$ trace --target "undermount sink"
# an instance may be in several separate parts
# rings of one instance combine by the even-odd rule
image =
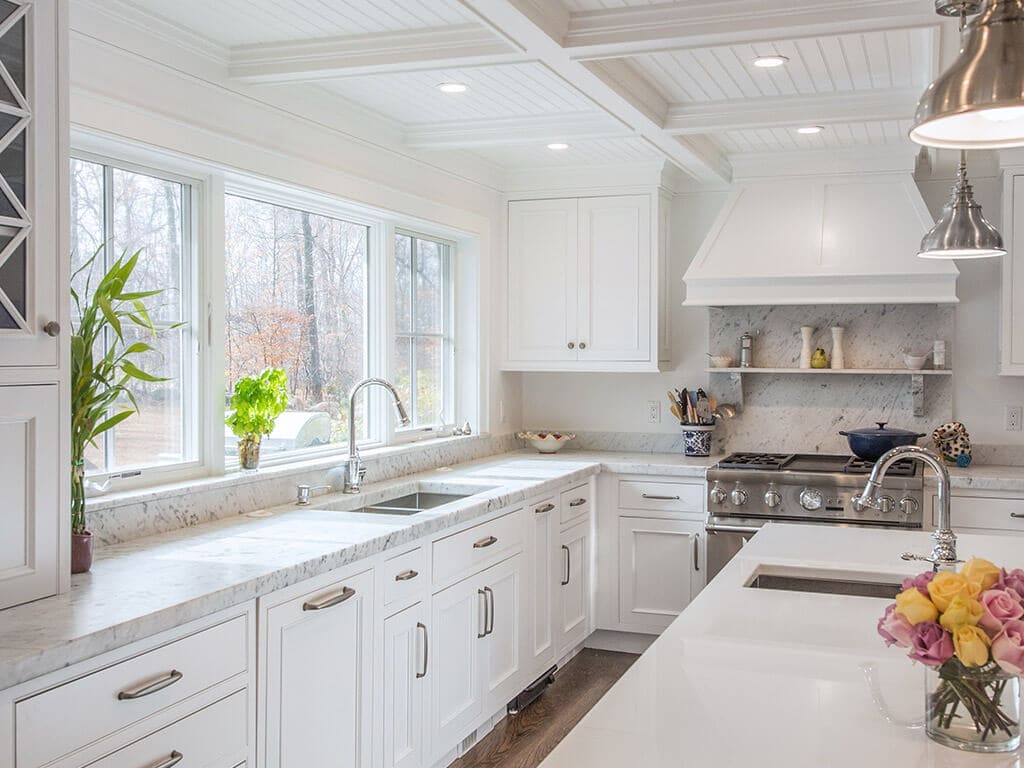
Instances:
[[[435,508],[467,497],[471,494],[459,494],[424,492],[417,492],[386,500],[355,510],[354,512],[399,515],[410,515]]]
[[[789,574],[758,573],[745,586],[750,588],[865,597],[893,599],[901,589],[901,582],[883,579],[875,580],[844,578],[842,574],[805,576]]]

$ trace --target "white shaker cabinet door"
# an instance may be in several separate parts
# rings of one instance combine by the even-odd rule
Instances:
[[[576,361],[579,338],[576,325],[578,285],[578,206],[576,198],[509,202],[507,324],[509,362]]]
[[[371,720],[373,571],[365,571],[268,609],[265,620],[264,768],[293,768],[297,766],[316,766],[320,768],[369,768],[371,761]]]
[[[666,519],[622,517],[619,521],[619,606],[621,623],[649,631],[659,631],[669,625],[688,604],[698,589],[698,570],[703,567],[700,544],[701,523]]]
[[[1017,173],[1006,173],[1004,181],[1004,224],[1002,229],[1008,254],[1001,258],[1002,282],[1000,341],[1001,350],[1000,373],[1004,375],[1024,375],[1024,169],[1019,169]]]
[[[590,586],[590,556],[591,546],[589,522],[583,522],[562,532],[560,536],[560,548],[559,569],[556,574],[559,579],[559,609],[557,653],[560,657],[587,637],[589,624]]]
[[[425,708],[428,701],[430,636],[429,629],[429,609],[422,603],[418,603],[384,621],[383,760],[384,768],[418,768],[426,764],[425,735]]]
[[[652,330],[656,325],[658,307],[652,285],[653,254],[650,197],[645,195],[585,198],[580,201],[579,230],[579,282],[578,335],[579,359],[583,361],[657,361],[656,350],[652,352]]]
[[[527,618],[529,614],[524,610],[523,569],[523,556],[519,554],[486,570],[478,578],[487,602],[487,625],[483,648],[484,689],[484,701],[485,711],[497,709],[506,705],[522,688],[522,679],[524,638],[528,636]]]
[[[58,450],[60,401],[57,385],[0,386],[0,485],[5,495],[0,513],[0,609],[57,592],[59,574],[59,516],[70,512],[59,508],[58,480],[65,477],[60,464],[62,453]]]
[[[528,647],[530,658],[530,678],[532,679],[550,667],[555,661],[554,630],[557,581],[556,577],[558,548],[555,539],[557,532],[556,524],[559,513],[558,500],[556,495],[535,503],[528,508],[529,542],[529,555],[531,559],[529,592],[532,618],[530,629]]]

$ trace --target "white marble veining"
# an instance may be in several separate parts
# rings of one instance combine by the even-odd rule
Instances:
[[[1024,497],[1024,466],[977,465],[973,463],[970,467],[963,469],[955,467],[950,468],[951,487],[955,489],[968,489],[1020,494]]]
[[[898,648],[887,648],[876,633],[876,622],[887,600],[744,588],[758,567],[817,569],[897,579],[917,572],[920,566],[900,560],[901,551],[928,551],[929,534],[820,526],[769,525],[756,535],[541,764],[541,768],[620,768],[626,764],[649,768],[771,766],[791,768],[862,768],[868,766],[1020,768],[1022,754],[970,755],[935,744],[923,734],[924,674]],[[977,554],[1010,566],[1024,566],[1019,538],[961,535],[960,550],[964,555]]]

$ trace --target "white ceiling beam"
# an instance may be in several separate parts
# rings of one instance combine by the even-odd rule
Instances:
[[[621,67],[613,70],[596,71],[574,59],[559,41],[561,24],[557,16],[545,15],[541,10],[552,3],[538,0],[460,0],[461,4],[473,11],[493,30],[511,41],[589,98],[598,106],[630,129],[681,169],[698,180],[718,183],[728,182],[731,177],[731,169],[727,160],[720,150],[709,142],[699,142],[686,137],[671,136],[662,130],[663,114],[652,114],[651,106],[640,103],[614,84],[615,79],[629,76]]]
[[[719,0],[697,0],[686,3],[666,3],[655,5],[573,13],[561,42],[575,60],[614,58],[662,51],[693,49],[719,45],[748,44],[783,39],[787,40],[814,36],[872,32],[937,25],[939,21],[930,3],[918,0],[830,0],[811,2],[804,0],[748,0],[744,2],[723,2]]]
[[[464,120],[418,125],[405,131],[404,144],[410,148],[430,150],[460,149],[478,147],[542,144],[565,140],[578,140],[628,137],[634,135],[630,130],[600,111],[574,114],[475,120],[471,121]]]
[[[847,92],[823,94],[765,97],[747,99],[674,105],[669,106],[664,123],[664,131],[676,135],[706,134],[739,129],[784,127],[912,118],[916,102],[920,95],[920,89],[889,89],[880,91]]]
[[[304,82],[410,71],[516,63],[529,60],[522,51],[484,27],[473,23],[447,27],[254,45],[236,46],[229,50],[228,68],[231,78],[248,83],[275,83]]]

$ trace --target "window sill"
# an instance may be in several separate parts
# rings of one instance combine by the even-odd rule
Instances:
[[[188,494],[240,487],[253,484],[284,480],[320,471],[324,472],[343,467],[346,456],[345,452],[337,452],[329,455],[276,464],[251,471],[236,470],[223,475],[200,477],[159,485],[110,492],[86,498],[86,512],[96,513],[112,508],[163,500]],[[384,460],[426,452],[433,448],[453,446],[491,438],[489,433],[467,436],[447,436],[364,450],[360,452],[364,461],[371,464]],[[377,482],[371,471],[371,482]],[[288,499],[282,499],[278,504],[286,503]]]

